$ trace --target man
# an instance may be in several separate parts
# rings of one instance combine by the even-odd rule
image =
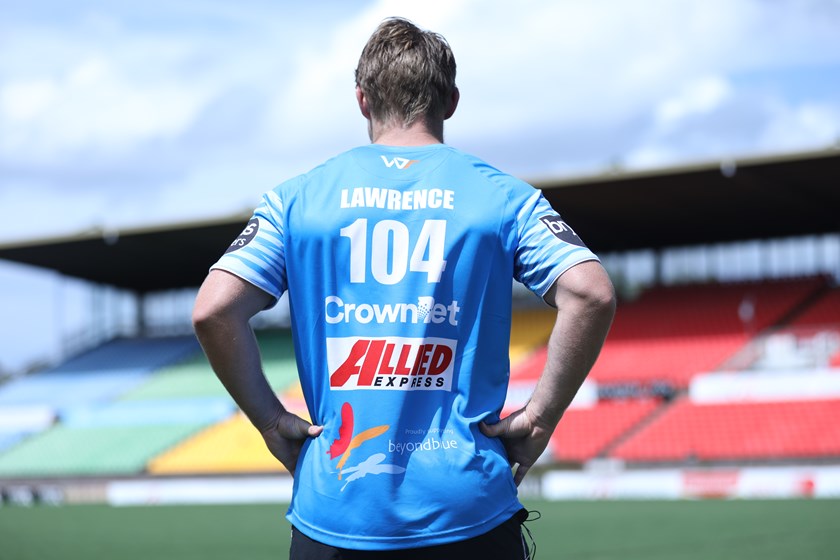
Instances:
[[[245,230],[213,268],[199,291],[194,312],[196,333],[218,377],[266,441],[268,448],[294,477],[294,494],[287,518],[293,526],[291,558],[525,558],[520,527],[522,510],[516,488],[541,453],[600,350],[614,312],[613,286],[596,258],[537,190],[443,143],[443,123],[458,106],[454,57],[444,38],[396,17],[382,22],[364,47],[356,73],[356,97],[373,143],[347,152],[267,193]],[[513,277],[559,309],[544,372],[528,405],[500,421],[509,375],[508,355]],[[273,304],[288,290],[297,363],[312,424],[286,411],[265,380],[249,318]]]

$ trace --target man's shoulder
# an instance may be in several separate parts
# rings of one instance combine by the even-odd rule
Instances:
[[[507,172],[479,157],[453,148],[453,150],[463,165],[468,166],[472,173],[486,183],[488,187],[502,191],[509,200],[514,201],[531,197],[537,190],[533,185]]]
[[[332,172],[338,167],[347,165],[352,158],[351,153],[359,148],[355,148],[340,153],[331,157],[307,171],[291,177],[283,181],[274,187],[270,192],[282,197],[287,197],[294,194],[307,184],[317,180],[321,179],[324,174]]]
[[[456,148],[450,147],[453,153],[458,160],[474,169],[478,173],[485,177],[490,181],[505,186],[526,186],[533,189],[527,182],[503,170],[499,167],[474,154],[463,151]]]

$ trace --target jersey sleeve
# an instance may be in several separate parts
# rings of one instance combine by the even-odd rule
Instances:
[[[588,249],[578,235],[555,211],[545,199],[540,191],[534,189],[517,210],[516,225],[518,242],[515,252],[514,277],[542,298],[560,275],[573,266],[585,261],[598,260],[597,256]]]
[[[254,285],[273,296],[276,302],[287,289],[287,278],[286,274],[283,211],[283,201],[274,190],[265,195],[243,231],[233,242],[221,258],[210,268],[227,271]]]

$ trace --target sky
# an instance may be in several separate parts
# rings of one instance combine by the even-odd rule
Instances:
[[[366,125],[355,104],[353,71],[366,39],[384,17],[399,15],[446,36],[456,56],[461,103],[445,130],[446,141],[526,180],[594,175],[617,167],[630,170],[840,147],[840,0],[606,0],[501,2],[472,0],[283,2],[279,1],[169,0],[122,1],[0,0],[0,244],[100,229],[109,230],[221,217],[252,210],[264,191],[342,151],[367,142]],[[61,335],[54,319],[46,330],[31,315],[55,316],[56,300],[77,289],[54,275],[0,263],[0,324],[7,335],[0,337],[0,369],[19,367],[39,351],[22,349]]]

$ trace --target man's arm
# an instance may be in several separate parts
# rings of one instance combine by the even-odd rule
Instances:
[[[479,427],[485,435],[502,439],[512,465],[519,464],[513,479],[517,486],[545,449],[553,432],[596,360],[610,327],[615,310],[615,297],[612,283],[602,266],[597,261],[587,261],[574,266],[560,276],[544,298],[558,309],[556,321],[549,339],[546,365],[529,402],[521,409],[493,425],[482,423]]]
[[[301,448],[306,437],[315,437],[321,433],[323,427],[315,426],[286,411],[272,390],[262,370],[259,348],[249,320],[272,301],[272,296],[238,277],[222,270],[212,270],[199,290],[193,312],[193,323],[197,337],[214,371],[233,399],[263,436],[269,449],[293,476]]]

